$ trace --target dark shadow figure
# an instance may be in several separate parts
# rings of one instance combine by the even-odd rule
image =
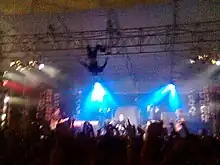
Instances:
[[[86,69],[87,68],[90,73],[92,73],[93,76],[96,76],[100,73],[102,73],[108,62],[108,58],[106,58],[104,64],[101,66],[98,65],[97,58],[98,51],[103,52],[105,52],[105,47],[104,47],[100,45],[96,45],[95,49],[93,51],[92,48],[88,45],[87,47],[87,51],[88,63],[84,62],[80,62],[82,66],[83,65]]]

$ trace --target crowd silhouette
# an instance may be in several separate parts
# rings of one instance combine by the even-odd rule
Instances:
[[[183,164],[192,165],[210,165],[219,164],[220,156],[220,144],[218,138],[207,134],[205,129],[201,130],[199,134],[190,134],[185,123],[182,123],[182,132],[175,131],[174,124],[170,123],[169,129],[163,127],[163,123],[158,121],[150,124],[148,128],[136,127],[129,122],[127,124],[123,133],[114,126],[110,124],[106,124],[103,128],[95,132],[93,127],[89,122],[85,122],[82,128],[75,128],[70,121],[57,125],[56,130],[43,133],[42,128],[34,122],[25,135],[21,135],[18,131],[7,128],[1,131],[0,137],[1,147],[0,151],[1,155],[0,164],[21,165],[179,165]]]

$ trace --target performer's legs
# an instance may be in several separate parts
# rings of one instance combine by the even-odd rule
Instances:
[[[87,47],[87,55],[89,59],[93,58],[93,53],[92,49],[88,44]]]
[[[106,51],[106,47],[98,44],[99,45],[97,45],[95,50],[99,51],[98,50],[101,52],[105,52]]]
[[[87,48],[88,58],[93,59],[97,59],[97,57],[98,51],[105,52],[105,50],[106,50],[104,46],[98,44],[98,46],[97,44],[94,50],[92,50],[92,49],[88,44]]]

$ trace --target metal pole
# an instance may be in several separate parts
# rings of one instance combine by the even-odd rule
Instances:
[[[2,46],[4,41],[3,40],[3,31],[0,30],[0,59],[2,59],[3,57],[3,53]],[[0,61],[1,61],[2,60],[0,60]]]
[[[173,0],[173,16],[172,29],[171,42],[170,57],[170,80],[173,84],[174,80],[174,64],[175,50],[176,34],[177,28],[177,24],[178,8],[178,0]]]

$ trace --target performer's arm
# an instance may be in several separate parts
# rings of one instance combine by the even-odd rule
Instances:
[[[94,58],[93,55],[94,57],[94,52],[93,52],[91,47],[88,45],[87,46],[87,56],[89,59],[93,59]]]
[[[108,62],[108,57],[107,59],[106,57],[105,62],[100,68],[102,70],[105,68]]]
[[[96,46],[93,51],[92,49],[91,52],[90,58],[97,59],[97,56],[99,49],[100,51],[101,45],[96,45]]]
[[[92,52],[92,50],[90,46],[88,44],[87,47],[87,52],[88,54]]]
[[[86,62],[80,61],[80,64],[87,68],[89,67],[87,63]]]

